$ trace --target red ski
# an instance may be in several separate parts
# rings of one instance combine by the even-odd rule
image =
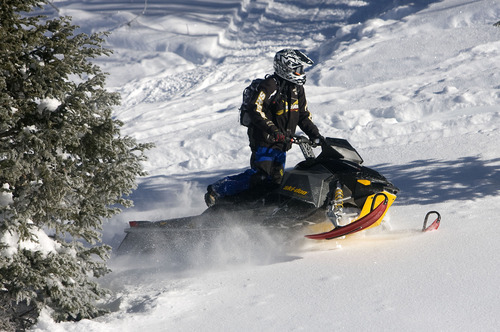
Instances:
[[[369,213],[363,217],[347,225],[337,227],[330,231],[322,233],[309,235],[304,236],[310,239],[321,240],[325,239],[328,240],[340,237],[360,231],[369,227],[378,221],[384,214],[388,206],[388,201],[387,196],[383,202],[382,202],[374,209]]]
[[[423,225],[422,232],[426,232],[436,230],[439,228],[441,219],[441,215],[436,211],[431,211],[426,214]],[[436,215],[436,219],[428,226],[427,225],[428,219],[430,215],[431,215],[434,214]]]

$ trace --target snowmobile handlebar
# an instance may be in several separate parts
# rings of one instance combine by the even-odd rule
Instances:
[[[291,143],[300,144],[307,144],[312,146],[313,147],[321,146],[324,142],[324,138],[322,137],[312,140],[305,136],[296,135],[289,138],[288,138]]]
[[[297,144],[305,143],[306,144],[311,144],[310,140],[305,136],[300,136],[296,135],[288,138],[292,143]]]

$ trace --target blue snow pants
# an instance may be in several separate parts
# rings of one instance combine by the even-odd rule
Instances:
[[[286,152],[279,150],[266,147],[258,147],[252,154],[250,164],[251,168],[240,174],[229,176],[219,180],[212,185],[212,189],[221,197],[234,195],[249,189],[263,183],[271,183],[280,184],[284,173],[286,158]]]

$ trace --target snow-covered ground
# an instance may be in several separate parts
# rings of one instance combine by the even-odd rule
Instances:
[[[198,214],[204,210],[203,194],[207,185],[220,177],[246,169],[250,153],[244,128],[238,125],[238,109],[242,90],[252,79],[272,72],[273,53],[285,47],[301,48],[317,62],[308,72],[307,95],[313,118],[324,136],[347,138],[358,150],[368,165],[380,171],[402,190],[390,212],[390,227],[320,246],[296,247],[284,252],[273,239],[260,240],[264,247],[252,246],[253,238],[238,234],[239,243],[226,238],[206,255],[191,255],[190,264],[171,266],[162,259],[149,263],[114,258],[109,262],[113,272],[100,281],[113,294],[102,302],[111,312],[103,317],[72,323],[54,323],[45,311],[34,331],[292,331],[296,330],[319,331],[498,331],[500,327],[500,240],[498,209],[500,205],[500,33],[500,2],[496,0],[336,0],[216,1],[62,0],[53,2],[63,15],[70,15],[84,32],[111,30],[107,43],[116,53],[97,62],[109,74],[108,89],[122,93],[123,105],[116,109],[116,117],[124,121],[123,132],[143,142],[155,142],[145,166],[150,175],[139,180],[139,186],[133,195],[135,206],[105,223],[104,240],[115,247],[122,239],[128,219],[155,220]],[[437,232],[419,233],[425,212],[437,209],[442,215],[442,226]],[[289,153],[287,167],[291,167],[302,158],[297,147]],[[56,14],[51,6],[46,12]]]

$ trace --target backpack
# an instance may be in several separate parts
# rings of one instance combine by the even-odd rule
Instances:
[[[240,113],[240,124],[248,128],[251,122],[250,117],[248,114],[248,110],[250,109],[250,105],[251,101],[255,99],[259,86],[264,79],[258,78],[252,81],[250,85],[243,90],[243,94],[242,103],[239,109]]]
[[[240,113],[240,124],[247,127],[251,124],[251,120],[249,114],[248,116],[248,111],[251,107],[251,102],[256,99],[259,85],[266,79],[261,78],[257,78],[252,81],[250,85],[246,87],[243,91],[243,100],[241,105],[239,109]],[[272,98],[271,103],[275,103],[274,102],[277,96],[281,94],[281,86],[278,91]]]

